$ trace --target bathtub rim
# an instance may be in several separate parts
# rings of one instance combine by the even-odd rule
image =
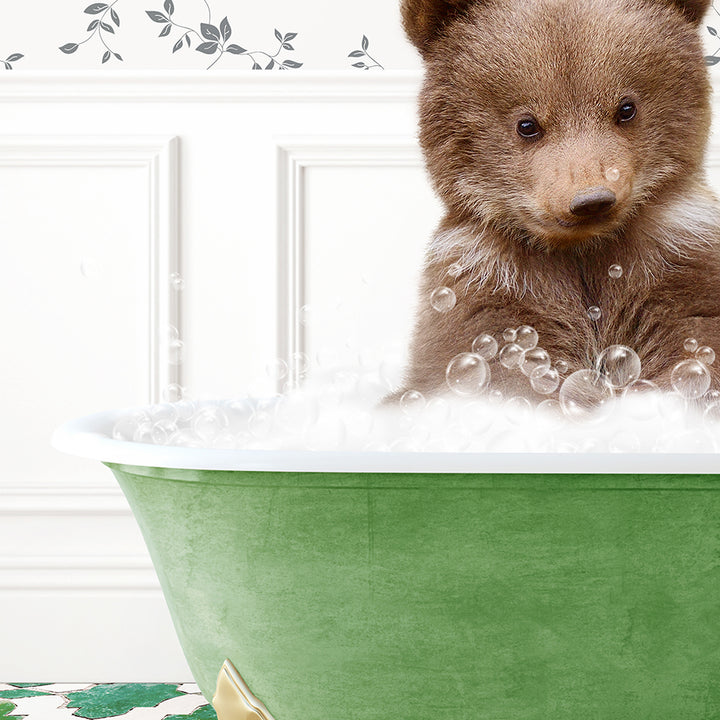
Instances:
[[[118,419],[132,409],[126,408],[99,412],[69,420],[55,430],[51,439],[52,446],[61,452],[103,462],[129,466],[197,470],[290,472],[367,473],[451,473],[604,474],[679,475],[720,474],[720,453],[556,453],[507,452],[493,453],[330,451],[266,450],[237,450],[167,446],[116,440],[111,437],[112,429]]]

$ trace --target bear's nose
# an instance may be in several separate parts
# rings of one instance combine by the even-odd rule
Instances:
[[[573,199],[570,204],[570,210],[572,214],[583,217],[587,217],[603,213],[610,209],[616,202],[616,196],[612,191],[604,187],[598,187],[580,191]]]

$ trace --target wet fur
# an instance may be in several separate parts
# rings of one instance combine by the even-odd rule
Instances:
[[[553,360],[566,360],[571,371],[592,366],[598,351],[612,344],[626,344],[637,351],[643,364],[643,377],[668,388],[671,367],[686,356],[682,342],[689,336],[720,351],[720,208],[704,181],[703,163],[710,122],[710,89],[697,27],[710,2],[663,2],[656,0],[492,0],[488,2],[443,2],[405,0],[402,8],[407,33],[424,56],[427,73],[420,100],[420,139],[433,185],[446,205],[446,215],[428,248],[409,363],[403,387],[428,392],[443,389],[446,365],[455,354],[470,351],[474,337],[486,331],[500,340],[504,328],[532,324]],[[567,207],[576,191],[609,183],[618,198],[618,208],[601,227],[567,229],[552,226],[555,218],[570,218]],[[529,108],[551,130],[534,146],[514,132],[518,115]],[[493,386],[531,395],[528,381],[517,371],[509,372],[493,361]],[[623,96],[637,98],[638,121],[620,129],[609,114]],[[444,284],[456,291],[457,304],[450,313],[438,313],[428,304],[431,291]],[[588,319],[587,307],[597,304],[604,313],[598,323]],[[604,172],[612,166],[622,171],[618,182],[607,183]],[[609,278],[608,267],[619,263],[625,271],[621,279]],[[460,264],[462,272],[454,277],[449,268]],[[715,387],[719,368],[712,366]]]

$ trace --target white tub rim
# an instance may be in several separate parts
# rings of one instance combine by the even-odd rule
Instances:
[[[720,475],[720,453],[610,453],[506,452],[484,453],[456,452],[404,452],[277,450],[239,450],[167,446],[117,440],[112,438],[112,429],[119,418],[132,410],[125,408],[94,413],[67,421],[54,432],[51,442],[53,447],[65,453],[102,462],[133,466],[191,470],[349,473],[388,473],[559,474]]]

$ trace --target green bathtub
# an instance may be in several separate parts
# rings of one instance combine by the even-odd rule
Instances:
[[[106,461],[121,485],[147,542],[188,663],[203,693],[211,699],[222,664],[228,658],[273,720],[427,720],[445,715],[457,720],[694,720],[720,718],[720,463],[716,456],[566,455],[469,455],[353,453],[264,453],[143,446],[108,439],[111,416],[104,413],[63,428],[56,447]]]

